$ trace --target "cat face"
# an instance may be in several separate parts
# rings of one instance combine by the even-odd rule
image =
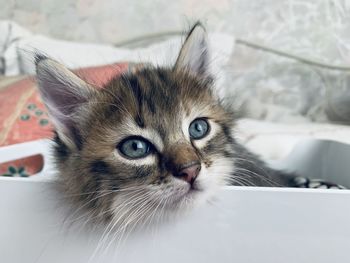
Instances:
[[[201,25],[196,25],[191,31],[182,48],[174,68],[157,68],[147,67],[136,72],[117,77],[102,89],[94,89],[56,62],[47,58],[38,58],[37,63],[38,80],[41,93],[56,129],[56,161],[59,174],[67,196],[71,196],[94,217],[114,221],[116,225],[130,225],[151,220],[161,214],[185,209],[208,199],[218,188],[226,183],[233,169],[233,152],[230,132],[232,125],[232,116],[221,104],[213,92],[213,82],[208,72],[207,43],[205,32]]]

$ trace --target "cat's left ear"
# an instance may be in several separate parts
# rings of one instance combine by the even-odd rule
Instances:
[[[188,34],[182,47],[181,48],[179,55],[175,64],[175,69],[187,70],[196,75],[203,77],[210,77],[209,62],[208,37],[206,31],[203,25],[198,21],[192,28]]]
[[[36,60],[36,66],[38,87],[41,94],[41,97],[47,109],[56,131],[60,139],[66,143],[70,147],[74,147],[79,148],[81,143],[79,129],[80,117],[86,110],[87,105],[90,99],[94,97],[96,91],[91,86],[65,67],[56,61],[41,55],[37,55]]]

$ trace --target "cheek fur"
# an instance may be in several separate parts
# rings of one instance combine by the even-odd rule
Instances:
[[[234,165],[232,160],[223,156],[216,156],[211,158],[214,159],[209,166],[202,168],[200,175],[197,179],[197,182],[200,188],[208,191],[215,190],[218,188],[227,184],[234,168]]]
[[[186,183],[174,178],[166,183],[158,185],[140,185],[130,186],[127,188],[123,189],[115,195],[113,202],[110,209],[113,211],[113,226],[118,229],[120,226],[124,227],[133,227],[141,223],[149,223],[155,220],[155,218],[163,215],[169,212],[169,209],[179,208],[179,201],[189,191],[189,185]]]

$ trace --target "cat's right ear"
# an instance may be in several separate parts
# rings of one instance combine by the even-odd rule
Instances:
[[[44,56],[37,56],[35,60],[38,86],[43,101],[48,111],[56,131],[61,140],[68,146],[75,147],[79,149],[81,145],[81,136],[79,132],[77,116],[96,91],[88,84],[58,62]]]
[[[204,27],[200,22],[197,22],[192,28],[188,34],[182,46],[179,54],[175,64],[175,69],[186,70],[200,77],[207,78],[211,76],[211,71],[209,67],[209,62],[210,58],[209,51],[209,45],[208,36]]]

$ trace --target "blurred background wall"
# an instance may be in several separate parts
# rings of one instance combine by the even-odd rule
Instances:
[[[198,19],[205,21],[210,30],[232,33],[239,37],[249,38],[253,40],[262,40],[289,47],[293,43],[307,48],[321,38],[322,45],[332,46],[332,42],[337,41],[334,36],[350,39],[350,0],[257,0],[253,1],[241,0],[179,0],[175,1],[163,0],[135,0],[121,1],[99,0],[1,0],[0,19],[6,19],[14,21],[34,32],[62,39],[106,43],[113,43],[146,33],[161,31],[187,28],[191,21]],[[283,42],[277,41],[282,38]]]
[[[0,0],[0,18],[13,21],[35,33],[66,40],[112,44],[141,35],[163,31],[188,29],[192,22],[199,19],[203,21],[211,32],[215,31],[228,33],[237,38],[243,39],[302,57],[328,64],[345,66],[350,64],[350,0],[179,0],[175,1],[165,0],[131,0],[127,1],[93,0]],[[249,116],[261,119],[286,119],[282,115],[290,115],[305,116],[314,121],[322,121],[329,120],[324,111],[331,106],[332,110],[346,97],[346,106],[338,107],[347,109],[350,102],[350,83],[349,70],[337,71],[306,65],[296,61],[241,45],[237,45],[227,68],[228,90],[234,98],[239,94],[244,102],[248,101]],[[268,107],[267,113],[259,107],[259,102]],[[278,118],[274,113],[279,111]],[[280,110],[276,110],[276,104]]]

